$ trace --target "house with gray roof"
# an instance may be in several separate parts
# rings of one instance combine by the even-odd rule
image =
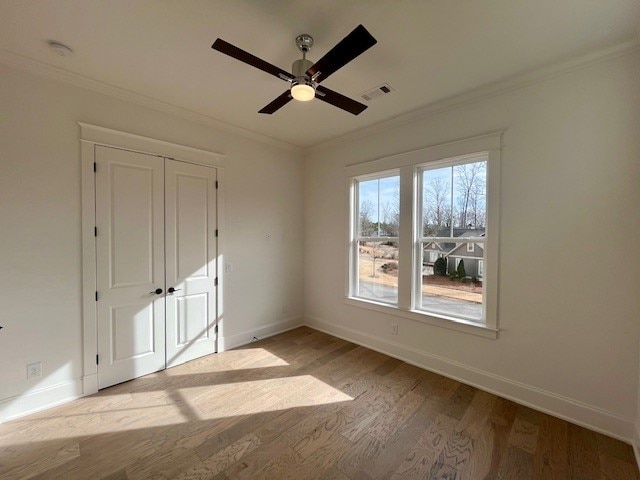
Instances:
[[[452,272],[456,270],[461,260],[464,260],[464,264],[466,276],[482,279],[484,271],[484,245],[474,242],[429,242],[424,244],[423,263],[423,274],[433,274],[433,267],[435,262],[438,258],[442,257],[447,259],[447,273]],[[452,233],[451,229],[444,229],[438,232],[436,236],[441,237],[448,237],[453,233],[453,238],[476,237],[485,237],[485,229],[468,229],[454,228]]]

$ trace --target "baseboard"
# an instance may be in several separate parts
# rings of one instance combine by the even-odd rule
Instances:
[[[82,379],[76,379],[43,388],[5,399],[0,401],[0,424],[15,419],[72,401],[83,396],[83,390]]]
[[[258,339],[262,339],[288,331],[303,325],[302,317],[297,316],[282,320],[279,322],[260,327],[253,330],[230,336],[221,336],[218,345],[218,351],[221,352],[242,346],[250,343]]]
[[[640,424],[636,424],[634,430],[634,438],[632,444],[635,456],[636,462],[638,466],[639,470],[640,468]]]
[[[560,395],[503,377],[435,355],[375,336],[325,322],[316,318],[306,316],[304,325],[380,352],[411,364],[456,380],[521,404],[632,444],[634,434],[633,421],[591,405]]]

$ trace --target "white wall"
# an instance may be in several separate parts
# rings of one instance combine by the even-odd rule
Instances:
[[[303,168],[300,154],[243,138],[93,92],[0,66],[0,325],[5,327],[0,332],[0,419],[41,406],[44,396],[23,394],[46,388],[50,403],[78,392],[78,379],[82,377],[80,182],[80,131],[76,122],[80,121],[225,154],[226,232],[226,261],[233,265],[232,273],[225,274],[225,337],[233,343],[248,341],[257,328],[257,335],[289,326],[293,322],[267,327],[290,318],[296,323],[302,312],[303,218]],[[26,364],[43,361],[43,377],[37,380],[26,381]],[[265,233],[271,233],[271,241],[264,241]],[[289,308],[283,315],[283,305]]]
[[[524,88],[473,103],[360,138],[311,150],[306,161],[305,295],[307,323],[405,358],[414,362],[628,440],[632,437],[638,390],[638,365],[640,266],[639,246],[640,230],[640,56],[636,54],[610,60]],[[499,290],[499,340],[492,340],[345,305],[345,165],[356,163],[503,129]],[[399,323],[399,335],[391,335],[390,322]],[[373,102],[369,108],[383,108],[383,104]],[[379,101],[394,101],[392,95]]]

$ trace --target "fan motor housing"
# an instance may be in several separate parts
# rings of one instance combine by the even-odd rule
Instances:
[[[306,72],[314,63],[306,59],[300,59],[293,62],[292,67],[292,72],[293,76],[297,79],[300,77],[306,77]]]

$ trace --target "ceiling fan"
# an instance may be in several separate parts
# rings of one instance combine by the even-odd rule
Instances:
[[[360,114],[367,106],[320,85],[327,78],[378,42],[362,25],[359,25],[320,59],[315,64],[306,59],[306,55],[313,45],[313,38],[307,34],[296,36],[295,43],[302,53],[302,58],[293,62],[291,74],[219,38],[213,43],[212,48],[290,83],[290,88],[258,112],[271,115],[289,102],[292,98],[301,101],[308,101],[316,98],[356,115]]]

